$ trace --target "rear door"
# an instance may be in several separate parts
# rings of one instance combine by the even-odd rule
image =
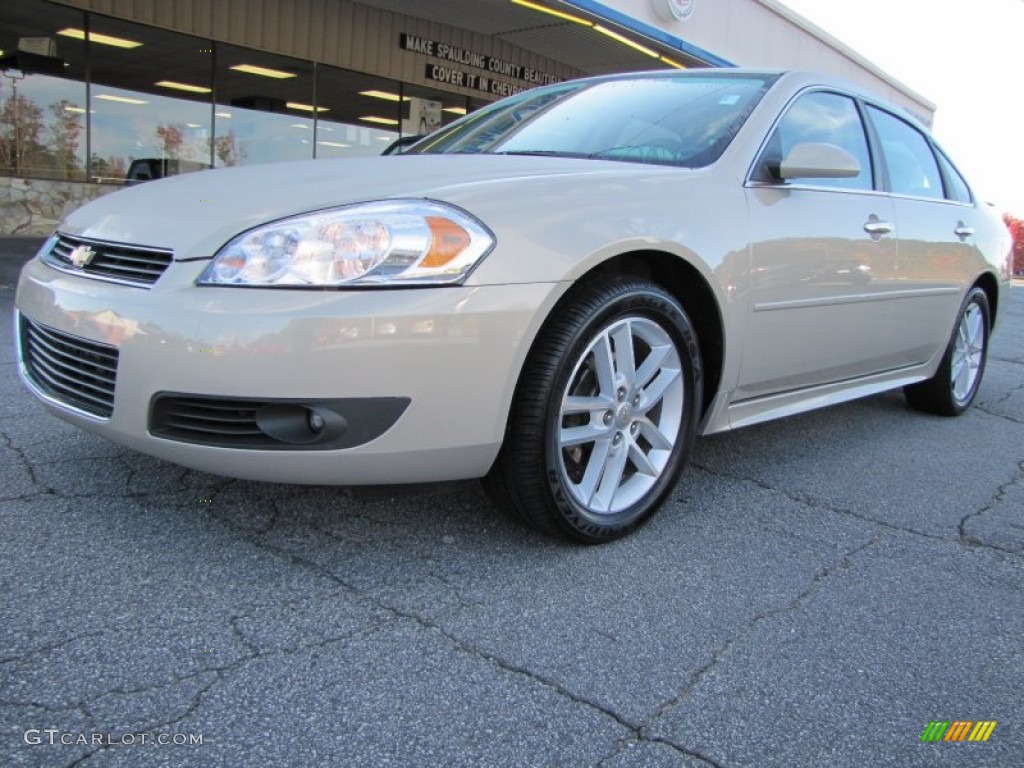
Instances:
[[[882,152],[888,188],[892,194],[898,238],[897,272],[903,292],[899,301],[893,304],[893,338],[900,343],[901,361],[907,364],[926,362],[947,343],[967,282],[985,269],[985,261],[975,242],[976,210],[969,188],[947,158],[935,148],[922,131],[903,118],[869,104],[866,111]]]

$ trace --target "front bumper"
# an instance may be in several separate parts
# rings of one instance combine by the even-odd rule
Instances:
[[[236,477],[294,483],[361,484],[420,482],[471,478],[486,474],[503,439],[508,409],[522,363],[538,328],[566,286],[556,283],[423,289],[339,291],[197,287],[192,283],[204,263],[175,263],[152,290],[110,284],[60,272],[35,259],[25,266],[18,286],[17,311],[32,322],[119,350],[113,406],[109,418],[99,418],[45,396],[21,367],[26,384],[58,417],[141,452],[197,469]],[[408,405],[390,428],[366,443],[341,449],[261,450],[198,444],[155,436],[148,431],[155,396],[168,392],[256,400],[408,399]]]

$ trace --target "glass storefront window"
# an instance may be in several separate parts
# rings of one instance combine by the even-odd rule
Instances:
[[[89,19],[91,84],[90,96],[91,148],[90,176],[92,181],[113,182],[126,180],[132,183],[209,168],[211,164],[212,126],[212,44],[205,40],[92,14]]]
[[[314,63],[227,45],[217,45],[217,105],[215,111],[215,162],[216,167],[313,158],[314,116],[324,113],[324,107],[313,102]]]
[[[56,34],[59,29],[80,29],[84,22],[84,13],[32,0],[6,0],[0,8],[0,48],[8,64],[0,74],[0,175],[67,180],[84,180],[86,169],[86,122],[85,54],[83,40]],[[17,55],[23,51],[40,56],[29,66]]]
[[[487,101],[293,58],[221,43],[38,0],[4,0],[0,5],[0,56],[7,64],[0,73],[0,175],[123,184],[210,168],[298,159],[373,156],[395,147],[396,140],[436,130]],[[43,66],[16,71],[10,56],[22,49],[44,56]]]
[[[359,73],[320,65],[317,71],[317,88],[320,104],[326,109],[318,115],[315,150],[317,158],[354,157],[379,155],[399,137],[399,107],[401,96],[399,83]]]
[[[404,85],[403,90],[402,131],[403,135],[421,135],[430,133],[450,123],[466,114],[469,105],[467,97],[414,85]]]

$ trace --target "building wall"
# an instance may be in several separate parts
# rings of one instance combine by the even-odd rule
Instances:
[[[14,177],[0,177],[0,236],[47,236],[53,233],[60,221],[73,210],[94,199],[118,190],[116,186],[76,182],[18,178]]]
[[[577,77],[582,73],[566,65],[491,37],[405,15],[368,7],[349,0],[62,0],[62,4],[211,39],[296,57],[420,85],[438,87],[439,83],[425,77],[425,59],[423,55],[400,49],[399,38],[403,32],[509,61],[561,78]],[[445,90],[478,97],[480,92],[455,86],[444,86]]]
[[[663,30],[720,56],[740,66],[800,69],[824,72],[843,78],[907,110],[929,126],[935,110],[935,104],[896,80],[830,35],[773,0],[695,0],[691,16],[683,21],[676,20],[661,10],[669,0],[600,0],[603,5]]]

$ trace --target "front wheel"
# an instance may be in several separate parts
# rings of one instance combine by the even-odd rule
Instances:
[[[681,304],[656,284],[634,278],[600,278],[576,287],[543,329],[525,365],[513,404],[504,445],[485,483],[498,504],[513,515],[546,532],[588,543],[608,541],[628,534],[648,519],[672,488],[692,446],[701,409],[701,360],[695,331]]]
[[[976,395],[981,382],[987,357],[989,335],[991,325],[988,299],[983,289],[975,287],[968,294],[964,301],[953,333],[936,374],[930,379],[904,388],[904,394],[909,404],[916,409],[947,416],[958,416],[967,410]]]

